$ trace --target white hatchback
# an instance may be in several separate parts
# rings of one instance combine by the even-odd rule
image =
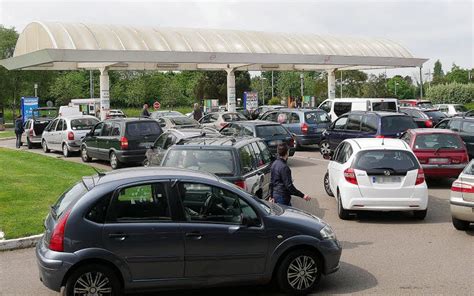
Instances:
[[[341,219],[349,219],[352,212],[359,211],[413,211],[415,218],[424,219],[427,213],[428,193],[423,171],[416,157],[407,144],[400,139],[367,139],[349,139],[340,143],[336,149],[328,166],[328,170],[324,178],[325,191],[332,197],[335,192],[338,205],[338,214]]]
[[[452,217],[452,222],[455,228],[459,230],[468,230],[470,223],[474,223],[474,160],[472,160],[465,168],[456,181],[452,183],[450,202],[450,206]]]

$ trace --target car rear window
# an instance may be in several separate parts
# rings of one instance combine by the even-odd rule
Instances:
[[[466,112],[468,111],[466,107],[462,105],[455,105],[454,108],[456,112]]]
[[[387,169],[397,171],[404,171],[404,172],[420,168],[415,157],[411,152],[402,150],[366,150],[358,153],[354,161],[353,168],[360,170],[367,171],[385,170]]]
[[[372,102],[372,111],[382,111],[397,112],[397,106],[396,102]]]
[[[162,163],[162,166],[183,168],[197,170],[225,176],[234,175],[235,170],[234,165],[232,151],[230,150],[206,149],[171,149],[165,156]]]
[[[458,135],[448,134],[438,133],[440,134],[421,134],[416,136],[414,148],[417,149],[436,149],[440,148],[451,149],[460,149],[464,148]]]
[[[178,117],[170,118],[170,119],[174,124],[178,126],[185,125],[195,125],[199,124],[192,119],[184,116],[182,117]]]
[[[472,134],[474,133],[474,121],[464,121],[462,125],[462,132],[464,132]]]
[[[415,105],[418,107],[424,109],[429,109],[433,108],[433,104],[432,106],[431,102],[420,102]]]
[[[155,135],[159,135],[163,132],[162,131],[158,123],[159,122],[151,121],[139,121],[135,122],[130,122],[126,124],[126,129],[127,135],[137,137],[135,136]]]
[[[90,129],[94,126],[99,122],[99,120],[94,118],[82,118],[80,119],[75,119],[71,120],[71,129],[74,130],[86,130]]]
[[[311,124],[322,123],[326,123],[330,122],[330,120],[326,112],[316,111],[314,112],[306,112],[304,115],[306,123]]]
[[[283,126],[279,125],[268,125],[266,126],[257,126],[256,129],[257,133],[257,137],[269,137],[281,135],[288,135],[288,132]]]
[[[426,111],[425,114],[432,118],[438,119],[445,118],[446,116],[445,114],[439,111]]]
[[[227,113],[229,114],[225,114],[222,116],[225,122],[242,121],[247,119],[246,117],[239,113]]]
[[[417,126],[411,117],[407,116],[385,116],[381,118],[382,128],[382,133],[385,134],[394,134],[406,131],[406,130],[411,129],[417,128]]]
[[[338,116],[340,116],[351,111],[352,107],[352,103],[348,102],[335,102],[334,105],[334,113]]]
[[[82,181],[73,186],[62,194],[57,201],[52,207],[52,212],[55,219],[59,218],[64,212],[79,200],[84,194],[89,192]]]

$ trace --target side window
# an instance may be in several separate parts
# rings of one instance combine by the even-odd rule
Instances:
[[[163,147],[164,149],[168,149],[171,146],[176,143],[176,137],[174,135],[170,134],[167,137]]]
[[[361,131],[373,134],[377,132],[378,128],[378,121],[376,116],[371,114],[367,115],[366,114],[363,118],[361,127]]]
[[[410,133],[406,132],[400,139],[404,141],[408,144],[410,144],[411,137]]]
[[[449,129],[450,129],[454,131],[458,131],[459,132],[461,128],[461,121],[459,120],[451,120],[449,124]]]
[[[400,113],[403,113],[410,116],[413,116],[412,111],[409,109],[404,109],[400,111],[402,112]]]
[[[444,120],[442,121],[436,126],[437,128],[446,129],[448,128],[448,123],[449,125],[450,120]]]
[[[253,130],[249,127],[243,126],[240,131],[240,135],[243,136],[252,136],[254,135]]]
[[[62,130],[64,130],[62,131],[67,130],[67,121],[65,120],[63,120],[63,125]]]
[[[288,120],[289,114],[285,112],[279,112],[277,116],[276,122],[277,122],[281,124],[287,124],[288,122]]]
[[[220,132],[221,134],[229,136],[238,135],[240,132],[241,127],[240,126],[235,124],[230,123],[224,127]]]
[[[205,184],[191,183],[180,183],[179,186],[184,211],[188,221],[206,222],[210,223],[241,224],[242,222],[242,210],[239,196],[227,190]]]
[[[299,114],[295,113],[290,113],[289,116],[289,120],[288,118],[289,123],[300,123],[300,119]]]
[[[161,118],[160,119],[159,117],[158,122],[161,128],[162,127],[166,127],[166,123],[165,119]]]
[[[170,221],[171,217],[167,197],[163,183],[156,183],[154,184],[141,184],[121,189],[118,194],[114,199],[111,206],[112,221],[121,222],[136,222],[153,220],[151,221]]]
[[[89,211],[86,215],[85,218],[91,221],[98,223],[104,223],[106,220],[107,209],[110,202],[110,199],[112,195],[112,193],[108,193],[99,200]]]
[[[242,172],[241,171],[242,175],[244,175],[252,171],[255,167],[255,158],[254,154],[249,145],[247,145],[239,149],[240,159],[241,168]]]
[[[255,142],[251,144],[252,147],[255,155],[257,167],[260,167],[265,165],[266,163],[263,158],[263,156],[261,152],[259,147],[258,146],[257,142]]]
[[[164,133],[155,141],[154,146],[154,148],[163,148],[167,138],[169,134],[168,133]]]
[[[102,128],[104,124],[102,121],[101,123],[97,124],[94,129],[93,136],[95,136],[96,137],[101,135]]]
[[[118,124],[114,124],[110,135],[113,136],[120,136],[120,125]]]
[[[346,126],[346,130],[356,131],[360,131],[360,130],[362,115],[356,114],[352,114],[354,115],[349,115],[348,120]]]
[[[200,123],[209,123],[210,121],[209,122],[210,115],[205,115],[207,116],[202,117],[200,121]]]
[[[474,133],[474,122],[472,121],[464,121],[462,125],[461,131],[465,133],[469,133],[470,134]]]
[[[209,122],[214,122],[218,120],[219,115],[217,114],[211,114],[210,119],[209,117]]]
[[[329,101],[326,101],[322,104],[321,104],[319,108],[323,110],[327,113],[330,113],[331,109],[331,103],[333,102]]]
[[[56,126],[58,121],[60,120],[57,119],[55,120],[54,120],[48,125],[47,130],[47,131],[51,131],[55,129]]]
[[[343,153],[342,153],[340,158],[340,162],[343,163],[347,162],[352,155],[353,154],[353,150],[350,144],[348,143],[346,143]]]
[[[112,128],[112,124],[110,123],[104,123],[104,125],[102,129],[101,136],[109,136],[111,134]]]
[[[269,163],[273,160],[272,159],[271,153],[266,144],[260,141],[258,142],[257,142],[262,154],[262,157],[265,163]]]
[[[57,131],[61,131],[63,130],[63,126],[64,120],[60,119],[58,123],[55,130]]]
[[[338,116],[340,116],[351,111],[352,107],[352,103],[348,102],[334,102],[334,113]]]
[[[334,125],[334,129],[337,130],[341,130],[345,129],[346,124],[348,119],[347,117],[340,117],[342,118],[339,118],[335,121]]]
[[[344,148],[346,144],[345,142],[341,143],[336,147],[336,148],[334,152],[334,158],[333,156],[334,161],[339,162],[341,162],[342,156],[344,152]]]

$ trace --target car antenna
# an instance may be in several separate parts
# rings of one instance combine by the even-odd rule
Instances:
[[[105,174],[105,173],[100,171],[96,168],[92,166],[92,169],[98,174],[99,178],[106,175]]]

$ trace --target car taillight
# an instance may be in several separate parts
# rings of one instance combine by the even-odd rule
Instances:
[[[474,193],[474,187],[471,185],[463,182],[457,181],[456,181],[452,184],[451,191],[457,192],[468,193]]]
[[[344,172],[344,176],[347,182],[357,185],[358,183],[354,170],[355,169],[349,168],[347,168]]]
[[[419,185],[423,183],[425,181],[425,177],[424,172],[422,168],[421,168],[419,169],[418,170],[418,171],[416,179],[415,185]]]
[[[433,123],[432,120],[427,120],[425,121],[425,125],[428,129],[429,128],[433,127]]]
[[[69,133],[68,131],[68,140],[74,140],[74,134],[71,130]]]
[[[243,189],[245,189],[245,181],[241,180],[237,180],[239,181],[235,181],[234,184]]]
[[[120,146],[121,150],[123,150],[128,149],[129,143],[128,144],[128,139],[125,137],[121,137],[120,142]]]
[[[301,130],[303,134],[307,134],[309,129],[309,127],[306,123],[302,123],[301,126]]]
[[[374,138],[385,138],[385,136],[383,135],[378,135]]]
[[[69,209],[59,220],[56,225],[53,231],[51,236],[49,245],[49,249],[53,251],[62,252],[64,251],[64,236],[66,224],[70,213]]]

